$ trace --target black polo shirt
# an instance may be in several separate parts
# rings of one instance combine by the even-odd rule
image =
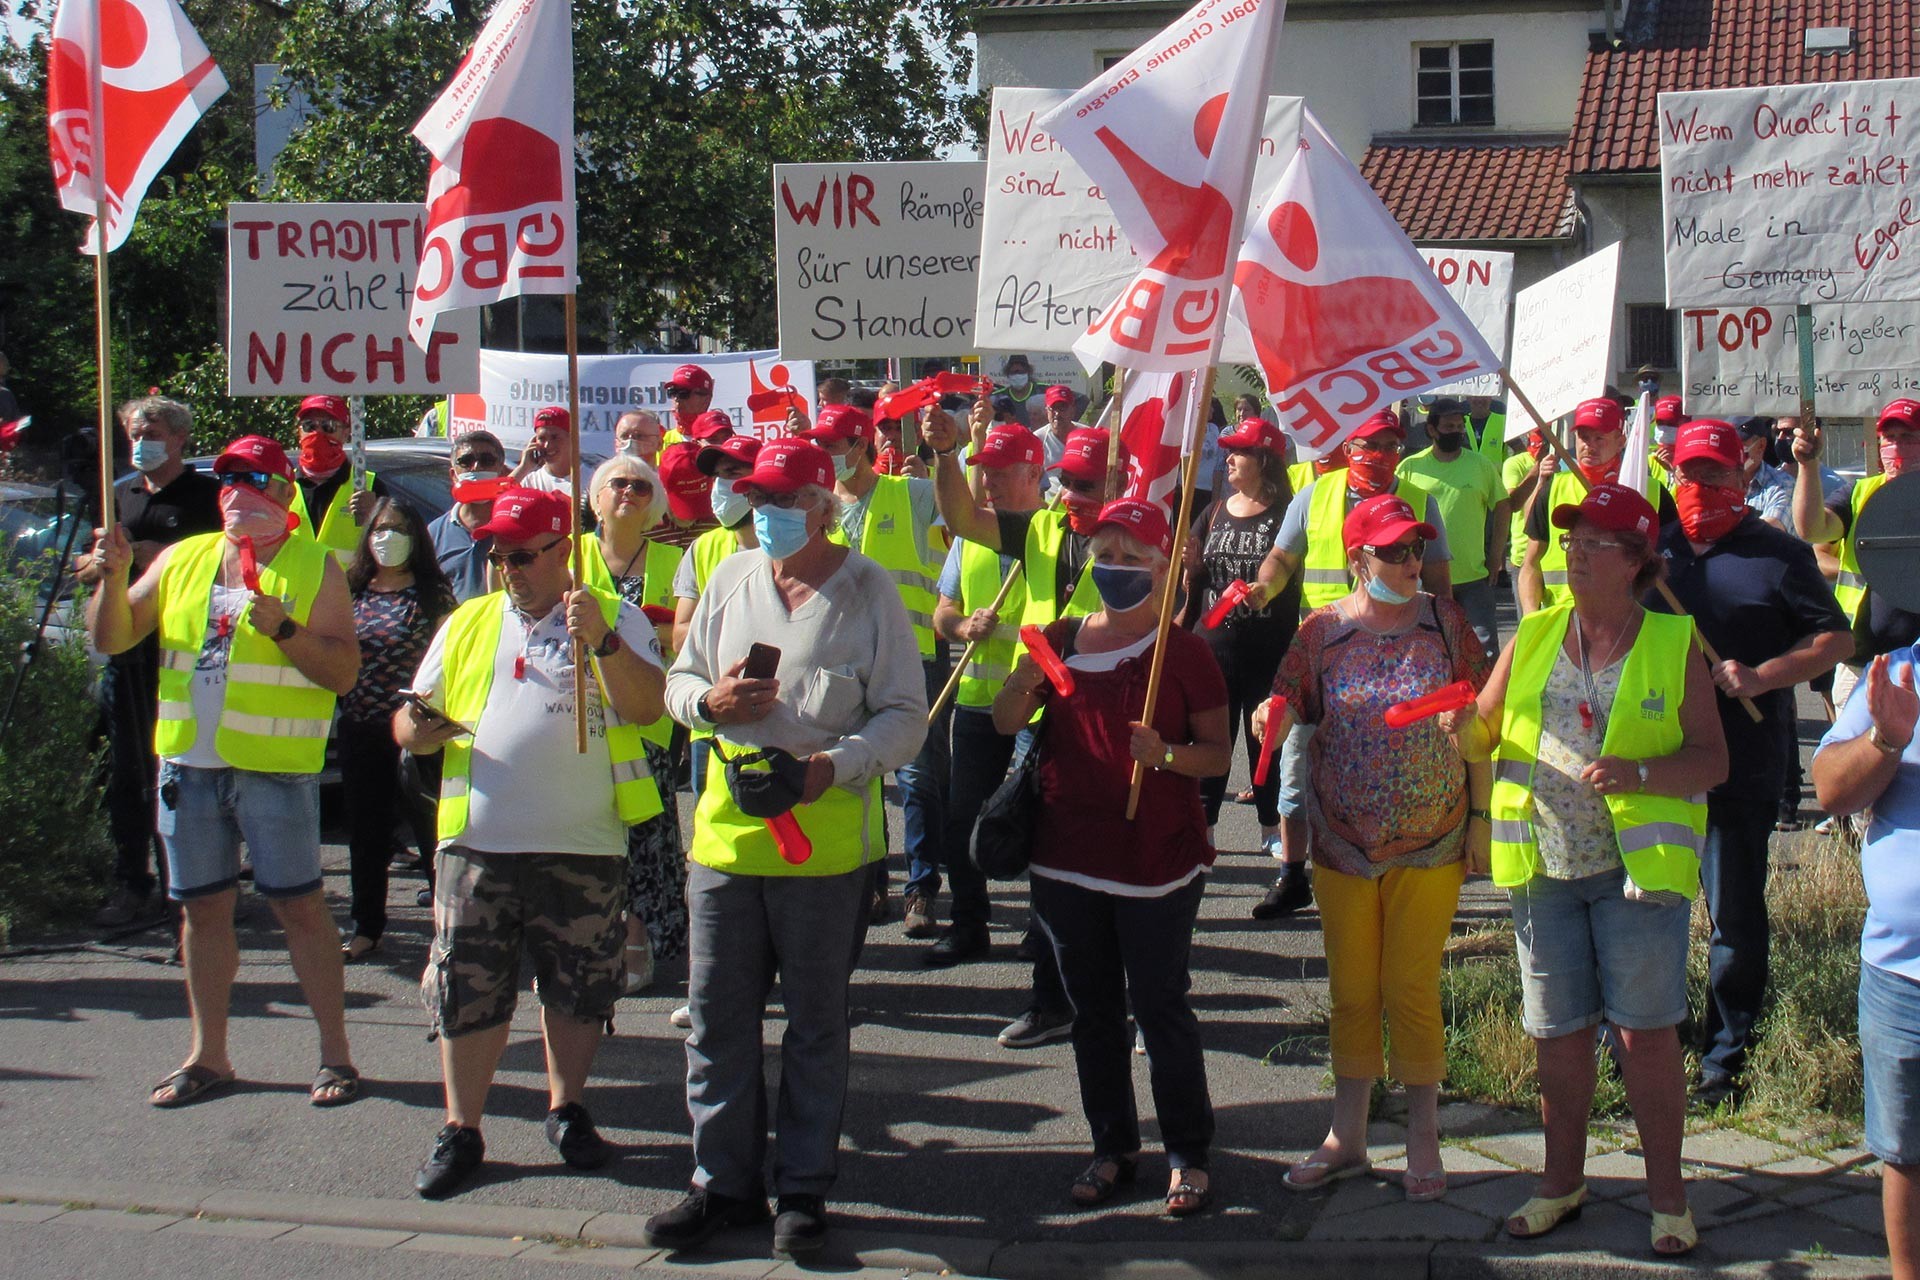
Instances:
[[[1806,637],[1822,632],[1850,629],[1807,543],[1770,525],[1749,510],[1736,529],[1696,557],[1679,523],[1664,528],[1658,546],[1668,562],[1668,585],[1720,657],[1755,667],[1784,653]],[[1716,690],[1716,700],[1728,746],[1730,777],[1711,794],[1774,804],[1783,790],[1789,752],[1796,749],[1797,718],[1792,688],[1773,690],[1754,698],[1765,720],[1756,726],[1741,704]],[[1656,590],[1644,602],[1651,611],[1673,612]]]
[[[1053,585],[1053,598],[1059,611],[1065,611],[1090,555],[1090,536],[1077,533],[1068,528],[1056,565],[1056,579]],[[1024,557],[1030,525],[1039,511],[995,512],[1002,553]]]
[[[149,489],[142,474],[135,472],[115,484],[115,504],[118,521],[127,528],[130,541],[170,545],[192,536],[219,531],[224,526],[219,509],[219,484],[213,477],[189,467],[158,491]],[[157,635],[150,634],[142,643],[110,660],[113,667],[147,672],[158,657]],[[137,565],[137,571],[144,572],[148,564]]]

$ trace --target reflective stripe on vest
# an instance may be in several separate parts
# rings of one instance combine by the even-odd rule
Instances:
[[[1035,513],[1028,526],[1026,544],[1022,558],[1027,603],[1021,618],[1022,625],[1047,626],[1059,618],[1088,616],[1100,609],[1098,594],[1091,581],[1092,560],[1090,556],[1075,582],[1063,609],[1056,597],[1060,560],[1069,532],[1068,520],[1064,511],[1049,507]]]
[[[1547,496],[1549,523],[1549,535],[1545,541],[1539,563],[1543,581],[1541,607],[1564,602],[1568,580],[1567,553],[1559,544],[1551,522],[1552,511],[1561,505],[1578,505],[1588,490],[1576,476],[1564,469],[1564,462],[1560,470],[1556,470]],[[1666,490],[1650,469],[1644,493],[1658,513],[1661,505],[1660,498]]]
[[[1513,645],[1514,659],[1505,701],[1490,804],[1493,878],[1502,887],[1524,885],[1543,869],[1533,823],[1534,803],[1532,780],[1542,730],[1541,706],[1546,683],[1560,653],[1573,608],[1570,604],[1539,610],[1523,619]],[[1685,740],[1680,717],[1694,635],[1691,618],[1648,612],[1626,657],[1599,753],[1633,761],[1656,759],[1677,751]],[[1707,823],[1704,797],[1683,798],[1628,791],[1604,796],[1626,872],[1643,890],[1679,892],[1691,898],[1698,889],[1698,861]]]
[[[1883,473],[1864,477],[1854,484],[1851,495],[1851,516],[1846,537],[1841,542],[1838,574],[1834,588],[1835,597],[1844,615],[1852,622],[1856,621],[1865,599],[1867,584],[1857,557],[1856,542],[1857,530],[1861,514],[1867,501],[1888,479]]]
[[[931,658],[936,650],[932,622],[940,563],[929,563],[916,533],[909,477],[900,476],[877,476],[862,526],[860,552],[881,565],[897,585],[922,658]],[[830,539],[851,546],[844,530],[836,530]]]
[[[999,619],[991,636],[974,647],[972,658],[963,669],[955,695],[956,705],[978,709],[989,708],[1025,648],[1019,638],[1019,626],[1027,608],[1025,574],[1023,570],[1015,579],[1000,610]],[[960,562],[960,596],[957,602],[963,615],[991,605],[999,593],[1003,581],[999,553],[977,543],[963,541]]]
[[[314,534],[303,488],[295,483],[291,510],[301,519],[297,530],[306,532],[330,550],[343,566],[351,560],[360,540],[361,528],[355,524],[350,509],[353,486],[350,472],[335,491],[316,534]],[[369,470],[364,473],[367,488],[370,492],[376,475]]]
[[[464,603],[447,619],[444,655],[446,714],[453,720],[478,728],[490,694],[504,622],[503,593],[492,593]],[[662,797],[645,761],[643,728],[620,720],[608,699],[596,667],[593,682],[600,693],[605,721],[605,741],[610,760],[614,805],[621,821],[631,826],[663,812]],[[446,754],[438,813],[438,837],[443,841],[457,838],[468,826],[472,739],[463,736],[450,741],[444,749]],[[609,627],[616,623],[621,602],[618,597],[593,589]],[[538,768],[538,761],[527,761],[526,767]]]
[[[231,767],[260,772],[319,773],[337,697],[299,672],[277,644],[252,626],[249,604],[234,621],[221,716],[215,730],[215,748]],[[199,727],[192,710],[192,681],[209,622],[213,584],[221,567],[226,541],[221,532],[185,539],[171,548],[159,582],[158,625],[161,654],[154,744],[160,757],[179,757],[193,750]],[[297,533],[290,535],[260,573],[262,593],[289,600],[288,613],[297,623],[306,624],[322,584],[329,556],[326,549],[307,535]]]
[[[652,540],[643,540],[643,551],[634,558],[642,563],[641,604],[672,608],[672,581],[678,567],[682,549]],[[623,599],[616,588],[598,535],[581,535],[583,578],[588,586],[605,596]],[[646,739],[662,747],[669,746],[674,723],[665,714],[641,730]],[[671,665],[672,654],[665,654],[666,662]]]
[[[1349,510],[1346,476],[1342,473],[1331,473],[1313,484],[1309,498],[1307,533],[1308,542],[1301,572],[1302,592],[1301,613],[1303,617],[1314,609],[1333,603],[1346,595],[1353,587],[1342,530]],[[1396,481],[1395,492],[1413,508],[1417,521],[1429,521],[1430,493],[1405,477]]]

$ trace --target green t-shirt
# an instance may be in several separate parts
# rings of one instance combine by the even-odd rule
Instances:
[[[1450,461],[1441,461],[1431,447],[1402,459],[1397,469],[1397,475],[1411,476],[1433,494],[1439,505],[1453,553],[1452,579],[1456,586],[1479,581],[1487,576],[1488,514],[1507,494],[1497,466],[1481,453],[1465,450]]]
[[[1503,464],[1501,478],[1503,487],[1509,494],[1523,482],[1536,462],[1531,454],[1524,450],[1507,458]],[[1526,504],[1517,504],[1512,514],[1508,558],[1510,564],[1517,567],[1524,561],[1527,542],[1525,531]]]

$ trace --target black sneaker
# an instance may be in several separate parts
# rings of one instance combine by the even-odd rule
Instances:
[[[772,1251],[776,1257],[789,1260],[818,1253],[826,1243],[827,1227],[823,1197],[810,1194],[782,1194],[777,1201],[777,1214],[774,1221]]]
[[[579,1102],[571,1102],[548,1112],[544,1125],[546,1139],[558,1150],[566,1165],[578,1169],[587,1170],[599,1168],[607,1162],[613,1150],[598,1133],[587,1110]]]
[[[948,928],[946,932],[922,954],[922,962],[928,968],[947,968],[971,960],[984,958],[990,950],[989,936],[984,929],[953,927]]]
[[[685,1197],[674,1206],[648,1219],[643,1228],[642,1239],[646,1246],[678,1251],[696,1248],[726,1227],[757,1225],[768,1220],[769,1212],[764,1198],[735,1199],[699,1188],[691,1188]]]
[[[1287,864],[1286,868],[1261,901],[1252,908],[1251,917],[1258,920],[1285,918],[1313,903],[1309,875],[1304,864]]]
[[[430,1154],[417,1171],[414,1184],[418,1195],[428,1199],[443,1199],[459,1190],[484,1161],[485,1145],[481,1132],[477,1129],[449,1123],[437,1134]]]
[[[1690,1106],[1693,1110],[1710,1113],[1723,1108],[1738,1109],[1743,1099],[1744,1091],[1738,1081],[1726,1075],[1702,1073],[1695,1081],[1691,1089]]]
[[[997,1040],[1002,1047],[1017,1049],[1029,1048],[1071,1037],[1074,1018],[1070,1012],[1056,1012],[1033,1007],[999,1033]]]

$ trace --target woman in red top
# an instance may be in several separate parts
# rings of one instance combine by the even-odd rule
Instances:
[[[1083,1207],[1102,1203],[1136,1176],[1140,1142],[1127,1020],[1129,1002],[1146,1046],[1156,1111],[1172,1171],[1165,1203],[1174,1217],[1200,1212],[1212,1201],[1206,1168],[1214,1125],[1197,1018],[1188,1002],[1190,941],[1206,871],[1215,857],[1207,841],[1200,781],[1227,771],[1231,751],[1225,682],[1205,642],[1182,628],[1171,631],[1153,723],[1140,723],[1172,539],[1158,504],[1122,499],[1103,508],[1090,547],[1101,612],[1050,626],[1047,637],[1072,673],[1073,695],[1060,697],[1031,657],[1024,654],[993,705],[995,725],[1004,734],[1017,733],[1040,706],[1047,709],[1039,740],[1041,815],[1031,851],[1034,910],[1055,952],[1075,1015],[1072,1036],[1083,1105],[1093,1133],[1094,1160],[1072,1187],[1072,1199]],[[1136,820],[1124,817],[1134,763],[1147,767]]]

